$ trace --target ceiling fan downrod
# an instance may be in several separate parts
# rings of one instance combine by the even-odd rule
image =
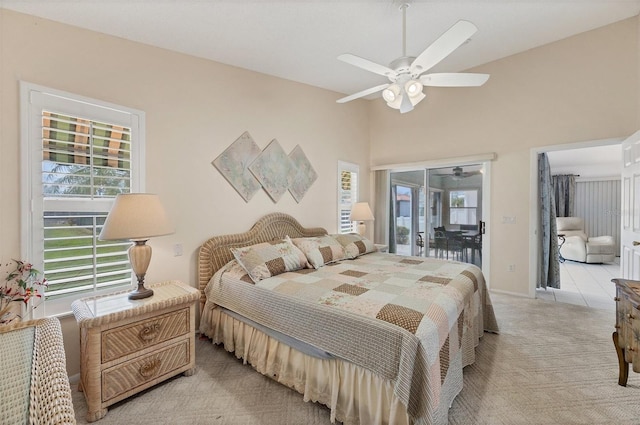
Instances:
[[[407,56],[406,51],[406,10],[409,6],[409,4],[408,3],[404,3],[399,7],[402,11],[402,56],[405,57]]]

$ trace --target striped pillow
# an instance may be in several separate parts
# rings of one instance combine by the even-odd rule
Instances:
[[[326,264],[345,259],[345,254],[342,245],[330,236],[326,235],[324,236],[316,237],[296,238],[292,239],[293,244],[303,252],[312,268],[318,269]]]
[[[276,241],[263,243],[241,248],[231,248],[232,253],[237,261],[246,271],[255,284],[259,281],[285,272],[299,270],[308,266],[307,258],[303,252],[291,243],[286,240],[278,240]]]

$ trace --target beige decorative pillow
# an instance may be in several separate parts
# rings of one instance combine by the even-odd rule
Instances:
[[[356,233],[352,233],[348,234],[336,234],[330,235],[342,245],[345,251],[345,255],[347,259],[354,259],[361,255],[372,252],[377,251],[374,243],[366,238]]]
[[[285,240],[278,240],[276,241],[263,243],[241,248],[232,248],[231,251],[238,262],[246,271],[255,284],[261,280],[289,271],[299,270],[308,266],[307,258],[304,253],[289,241]]]
[[[291,239],[294,245],[298,247],[305,255],[309,263],[313,268],[318,269],[326,264],[345,259],[345,254],[342,245],[330,236],[326,235],[318,237],[297,238]]]

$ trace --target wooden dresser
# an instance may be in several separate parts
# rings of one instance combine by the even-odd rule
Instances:
[[[87,420],[91,422],[101,419],[107,412],[107,407],[130,396],[180,373],[192,375],[195,365],[195,304],[200,297],[198,290],[178,281],[170,281],[147,286],[155,291],[152,297],[139,300],[128,300],[128,292],[82,299],[74,302],[72,308],[80,329],[81,375],[79,390],[84,391],[88,407]]]
[[[640,346],[639,342],[640,334],[640,281],[621,279],[612,279],[616,286],[616,321],[615,330],[613,334],[613,340],[619,360],[619,385],[626,386],[628,377],[629,365],[631,363],[634,372],[640,372]]]

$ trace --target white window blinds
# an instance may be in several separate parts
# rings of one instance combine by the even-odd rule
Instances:
[[[75,117],[57,114],[49,111],[43,111],[42,120],[42,145],[43,150],[42,173],[43,193],[45,197],[112,197],[119,193],[129,193],[131,174],[131,128],[103,123]]]
[[[351,207],[358,201],[358,188],[359,166],[355,164],[339,161],[338,166],[338,229],[339,233],[348,233],[356,231],[355,222],[350,220]]]

